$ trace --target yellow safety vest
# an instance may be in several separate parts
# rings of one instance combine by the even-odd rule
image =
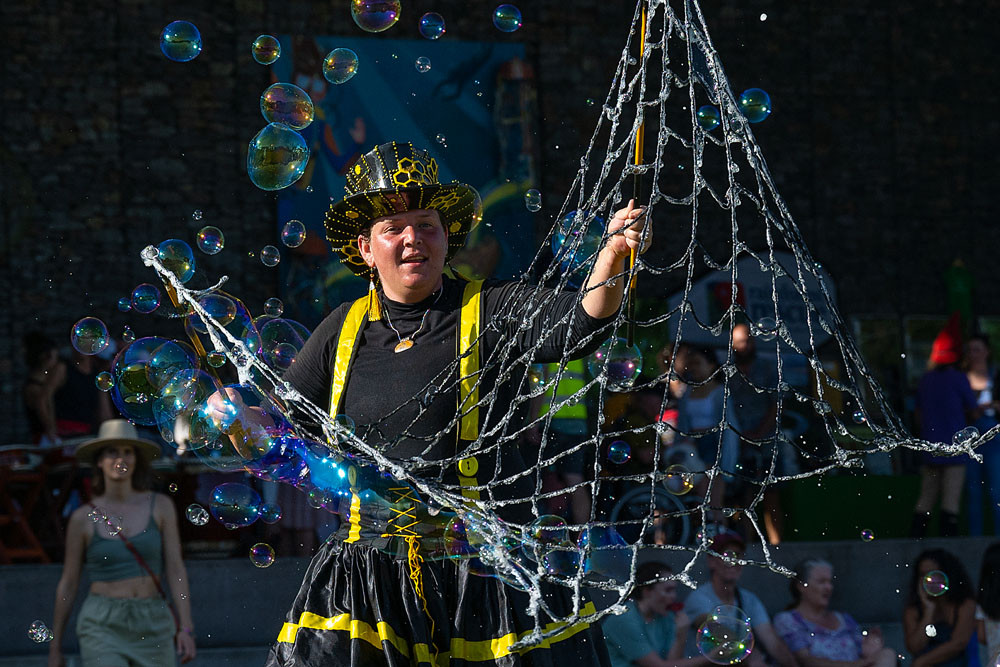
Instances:
[[[584,372],[584,363],[582,359],[568,361],[557,387],[549,386],[546,391],[540,414],[544,415],[548,412],[550,405],[560,403],[576,393],[586,385],[586,378]],[[577,403],[565,405],[552,415],[552,419],[587,419],[587,409],[584,401],[580,399]],[[546,379],[555,378],[559,369],[559,363],[551,363],[546,365]]]

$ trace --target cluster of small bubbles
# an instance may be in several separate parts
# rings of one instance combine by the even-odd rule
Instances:
[[[101,371],[95,378],[95,385],[102,391],[107,392],[111,390],[114,384],[114,379],[110,372],[106,371]]]
[[[249,557],[254,566],[261,568],[269,567],[275,561],[275,554],[273,548],[269,545],[265,543],[257,543],[250,548]]]
[[[301,246],[305,240],[307,234],[305,226],[301,221],[294,219],[288,221],[284,226],[281,233],[281,241],[286,247],[295,248]]]
[[[263,505],[262,504],[260,517],[263,522],[267,524],[275,524],[282,518],[282,510],[277,504],[271,503],[267,503]]]
[[[158,257],[162,264],[176,276],[181,283],[187,283],[193,276],[195,272],[195,258],[192,250],[186,242],[178,239],[170,239],[158,244]]]
[[[281,48],[279,40],[270,35],[265,34],[259,36],[254,40],[251,50],[254,60],[261,65],[269,65],[276,61],[279,57],[281,52]]]
[[[766,342],[774,340],[777,335],[778,329],[778,324],[774,318],[770,317],[762,317],[754,323],[752,332],[754,336]]]
[[[699,652],[712,663],[722,665],[732,665],[743,661],[752,652],[754,641],[749,619],[741,609],[728,605],[720,605],[709,614],[697,632],[697,644]]]
[[[71,330],[70,342],[74,349],[84,355],[94,355],[104,350],[109,345],[110,337],[106,326],[100,319],[93,317],[85,317],[76,322]]]
[[[128,464],[121,460],[115,462],[113,467],[115,472],[120,475],[128,474],[129,469]]]
[[[54,634],[46,625],[42,620],[35,620],[30,625],[28,631],[29,637],[36,643],[46,643],[52,641],[54,638]]]
[[[711,131],[718,127],[721,123],[721,115],[719,109],[713,105],[702,105],[697,111],[697,120],[700,127],[706,131]]]
[[[206,354],[206,360],[209,366],[213,368],[219,368],[226,364],[227,358],[225,354],[216,350],[212,350]]]
[[[438,133],[435,138],[436,142],[445,147],[447,147],[446,140],[447,142],[445,135],[440,133]]]
[[[609,445],[607,457],[610,462],[617,465],[622,465],[629,461],[631,457],[631,451],[630,446],[625,440],[616,440]]]
[[[280,261],[280,252],[274,245],[265,245],[260,252],[260,262],[266,266],[271,267],[276,266]]]
[[[587,360],[588,370],[593,377],[599,377],[604,373],[607,378],[607,386],[610,391],[623,392],[630,390],[641,373],[643,364],[642,354],[637,345],[629,346],[625,338],[615,338],[606,340]]]
[[[922,579],[921,584],[925,593],[929,596],[934,597],[939,597],[948,592],[950,585],[948,576],[943,572],[939,570],[934,570],[927,573]]]
[[[540,192],[536,189],[529,189],[524,196],[525,205],[527,209],[532,212],[538,212],[542,207],[542,198]]]
[[[439,39],[446,31],[444,18],[439,14],[435,12],[427,12],[419,19],[419,33],[425,38],[431,40]]]
[[[144,283],[137,286],[133,291],[131,295],[131,304],[134,311],[143,314],[148,314],[153,312],[159,307],[161,295],[159,289],[154,285],[148,283]]]
[[[196,526],[203,526],[207,524],[209,520],[209,513],[205,508],[198,504],[192,504],[187,507],[185,512],[187,520],[192,524]]]
[[[179,488],[177,483],[175,482],[171,482],[168,486],[168,491],[172,494],[177,492],[178,488]]]
[[[347,82],[357,73],[359,62],[357,54],[352,50],[348,48],[341,47],[333,50],[328,53],[323,62],[322,69],[323,74],[327,81],[334,84],[342,84]]]
[[[286,124],[278,122],[271,122],[256,135],[249,144],[247,158],[247,173],[254,185],[263,190],[270,191],[280,190],[296,182],[305,171],[310,155],[310,150],[306,141],[300,134]]]
[[[279,298],[271,297],[266,300],[264,304],[264,314],[270,317],[277,318],[283,314],[283,303]]]
[[[688,471],[686,467],[680,464],[673,464],[666,469],[663,484],[667,491],[676,496],[684,495],[694,488],[694,475]]]
[[[382,32],[392,27],[399,19],[401,8],[401,0],[351,0],[351,12],[353,20],[362,30],[372,33]]]
[[[120,312],[130,312],[132,308],[131,300],[127,297],[121,297],[117,303],[117,307]]]
[[[195,25],[187,21],[173,21],[164,28],[160,37],[160,47],[163,54],[169,59],[176,62],[186,62],[192,60],[199,55],[202,49],[202,41],[200,32]]]
[[[493,14],[493,22],[496,28],[502,32],[511,33],[519,29],[522,24],[522,16],[520,11],[516,6],[509,4],[501,4],[495,10]]]
[[[737,102],[741,111],[750,123],[758,123],[766,119],[771,114],[771,100],[768,94],[764,90],[757,88],[751,88],[744,91],[741,94]]]
[[[970,445],[974,440],[978,438],[980,434],[977,428],[973,426],[968,426],[955,433],[953,437],[953,444],[955,445],[964,447]]]
[[[133,331],[130,326],[126,325],[123,328],[122,335],[121,335],[123,342],[127,344],[133,342],[135,339],[135,335]]]
[[[874,541],[875,537],[874,533],[871,529],[862,529],[860,535],[862,540],[866,542]]]
[[[227,526],[232,525],[239,527],[249,526],[256,521],[260,514],[261,508],[261,499],[258,493],[244,484],[238,483],[225,483],[214,487],[209,508],[214,517],[221,523]]]
[[[275,83],[268,87],[260,97],[260,109],[264,119],[271,123],[282,123],[295,130],[301,130],[309,126],[314,119],[315,113],[314,106],[309,95],[301,88],[291,83]]]
[[[416,59],[415,64],[415,69],[420,73],[425,73],[431,71],[431,62],[429,58],[425,56],[421,56]]]
[[[225,243],[225,239],[221,230],[214,226],[205,226],[197,233],[197,245],[200,250],[206,254],[211,255],[215,255],[223,249]]]

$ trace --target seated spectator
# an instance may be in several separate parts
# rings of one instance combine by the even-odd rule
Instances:
[[[912,667],[965,667],[969,662],[966,652],[975,626],[975,604],[969,578],[963,565],[955,555],[943,549],[931,549],[921,553],[914,562],[903,619],[905,646],[913,658]],[[947,576],[947,589],[941,592],[925,584],[925,577],[936,570]]]
[[[25,358],[28,368],[28,375],[23,386],[23,400],[33,443],[45,446],[61,443],[58,431],[54,398],[56,392],[66,379],[66,366],[59,360],[57,347],[53,341],[39,332],[30,332],[24,338]]]
[[[689,625],[687,616],[675,605],[677,582],[659,580],[672,572],[668,565],[658,562],[647,562],[637,569],[635,581],[637,585],[626,605],[626,612],[620,615],[605,617],[603,627],[612,667],[629,667],[633,665],[644,667],[688,666],[709,665],[708,659],[703,657],[688,659],[682,658],[686,636]]]
[[[775,630],[803,667],[894,667],[897,659],[895,650],[883,646],[881,628],[875,628],[864,634],[855,620],[848,614],[830,610],[829,604],[833,589],[833,568],[828,562],[818,559],[802,561],[795,569],[796,577],[789,582],[793,602],[787,611],[779,612],[774,619]]]
[[[748,616],[755,639],[755,646],[748,659],[749,664],[763,664],[765,651],[771,659],[784,667],[797,667],[795,658],[775,632],[768,614],[760,599],[751,592],[738,586],[743,567],[736,561],[745,557],[745,541],[736,533],[728,531],[717,535],[710,544],[710,549],[724,557],[709,556],[707,562],[710,573],[710,582],[700,586],[687,597],[684,608],[694,628],[698,628],[718,605],[731,605],[740,608]]]
[[[987,548],[982,561],[979,582],[978,606],[976,613],[979,641],[986,644],[987,649],[985,665],[992,666],[1000,664],[1000,542],[995,542]]]

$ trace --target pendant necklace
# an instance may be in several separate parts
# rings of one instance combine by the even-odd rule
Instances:
[[[422,329],[430,312],[430,307],[425,311],[416,330],[405,338],[401,336],[399,332],[392,323],[387,310],[383,307],[383,311],[385,318],[387,324],[397,336],[398,342],[394,347],[394,353],[399,353],[409,349],[415,345],[415,341],[413,340]],[[435,305],[443,292],[443,287],[438,293],[431,305]]]

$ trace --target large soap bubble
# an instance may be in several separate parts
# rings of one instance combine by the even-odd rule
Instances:
[[[348,48],[337,48],[328,53],[323,62],[322,70],[324,76],[330,83],[337,84],[341,84],[345,83],[353,77],[357,72],[359,63],[357,54],[352,50]]]
[[[71,330],[70,340],[74,349],[85,355],[94,355],[104,350],[109,345],[110,336],[106,326],[100,319],[92,317],[85,317],[76,322]]]
[[[283,189],[297,181],[305,171],[310,155],[310,151],[304,138],[297,132],[282,123],[270,123],[257,134],[249,145],[247,160],[247,171],[253,183],[261,189],[271,191]]]
[[[597,377],[606,372],[608,390],[618,392],[624,392],[630,390],[640,375],[643,363],[641,351],[637,345],[628,345],[625,338],[613,338],[606,341],[588,358],[587,363],[588,369],[592,376]]]
[[[196,369],[183,369],[174,374],[160,389],[157,397],[154,401],[153,414],[158,425],[171,425],[178,417],[184,415],[190,417],[194,410],[210,396],[221,388],[219,381],[204,371]]]
[[[214,488],[211,499],[209,509],[214,517],[225,526],[234,528],[248,526],[255,522],[260,515],[261,507],[261,499],[258,493],[244,484],[238,483],[225,483]]]
[[[181,283],[186,283],[194,276],[196,265],[194,254],[190,246],[182,240],[176,239],[170,239],[160,243],[158,247],[158,256],[164,267],[173,272]]]
[[[399,19],[401,8],[401,0],[351,0],[351,12],[354,22],[364,31],[374,33],[385,31],[394,25]]]
[[[260,97],[260,107],[263,117],[270,123],[283,123],[295,130],[301,130],[311,124],[314,118],[314,106],[307,92],[292,83],[275,83],[268,87]]]
[[[257,37],[252,46],[252,56],[257,63],[264,65],[269,65],[276,61],[280,55],[281,51],[280,43],[275,37],[265,34]]]
[[[226,327],[237,317],[238,309],[235,302],[226,295],[215,293],[202,295],[198,300],[198,304],[222,327]],[[195,330],[206,335],[208,331],[199,313],[193,312],[188,316],[188,320]]]
[[[446,31],[444,18],[439,13],[433,12],[428,12],[423,15],[419,22],[419,31],[422,36],[430,40],[435,40],[441,37]]]
[[[754,641],[749,620],[743,611],[733,606],[719,606],[712,611],[697,631],[697,645],[700,653],[713,663],[721,665],[731,665],[741,662],[747,658],[753,649]]]
[[[160,37],[160,47],[163,54],[171,60],[178,62],[187,62],[198,56],[202,49],[202,39],[198,28],[193,24],[187,21],[173,21],[164,28]]]
[[[135,340],[120,351],[113,362],[110,371],[113,378],[111,394],[112,401],[123,416],[137,424],[150,426],[156,424],[153,408],[154,401],[159,392],[159,386],[155,383],[159,376],[157,372],[150,373],[150,363],[157,351],[164,346],[169,344],[174,345],[173,341],[157,337],[148,337]]]
[[[132,309],[139,313],[146,314],[152,313],[159,307],[161,295],[160,290],[154,285],[147,283],[142,283],[133,290],[131,297],[131,301]]]

